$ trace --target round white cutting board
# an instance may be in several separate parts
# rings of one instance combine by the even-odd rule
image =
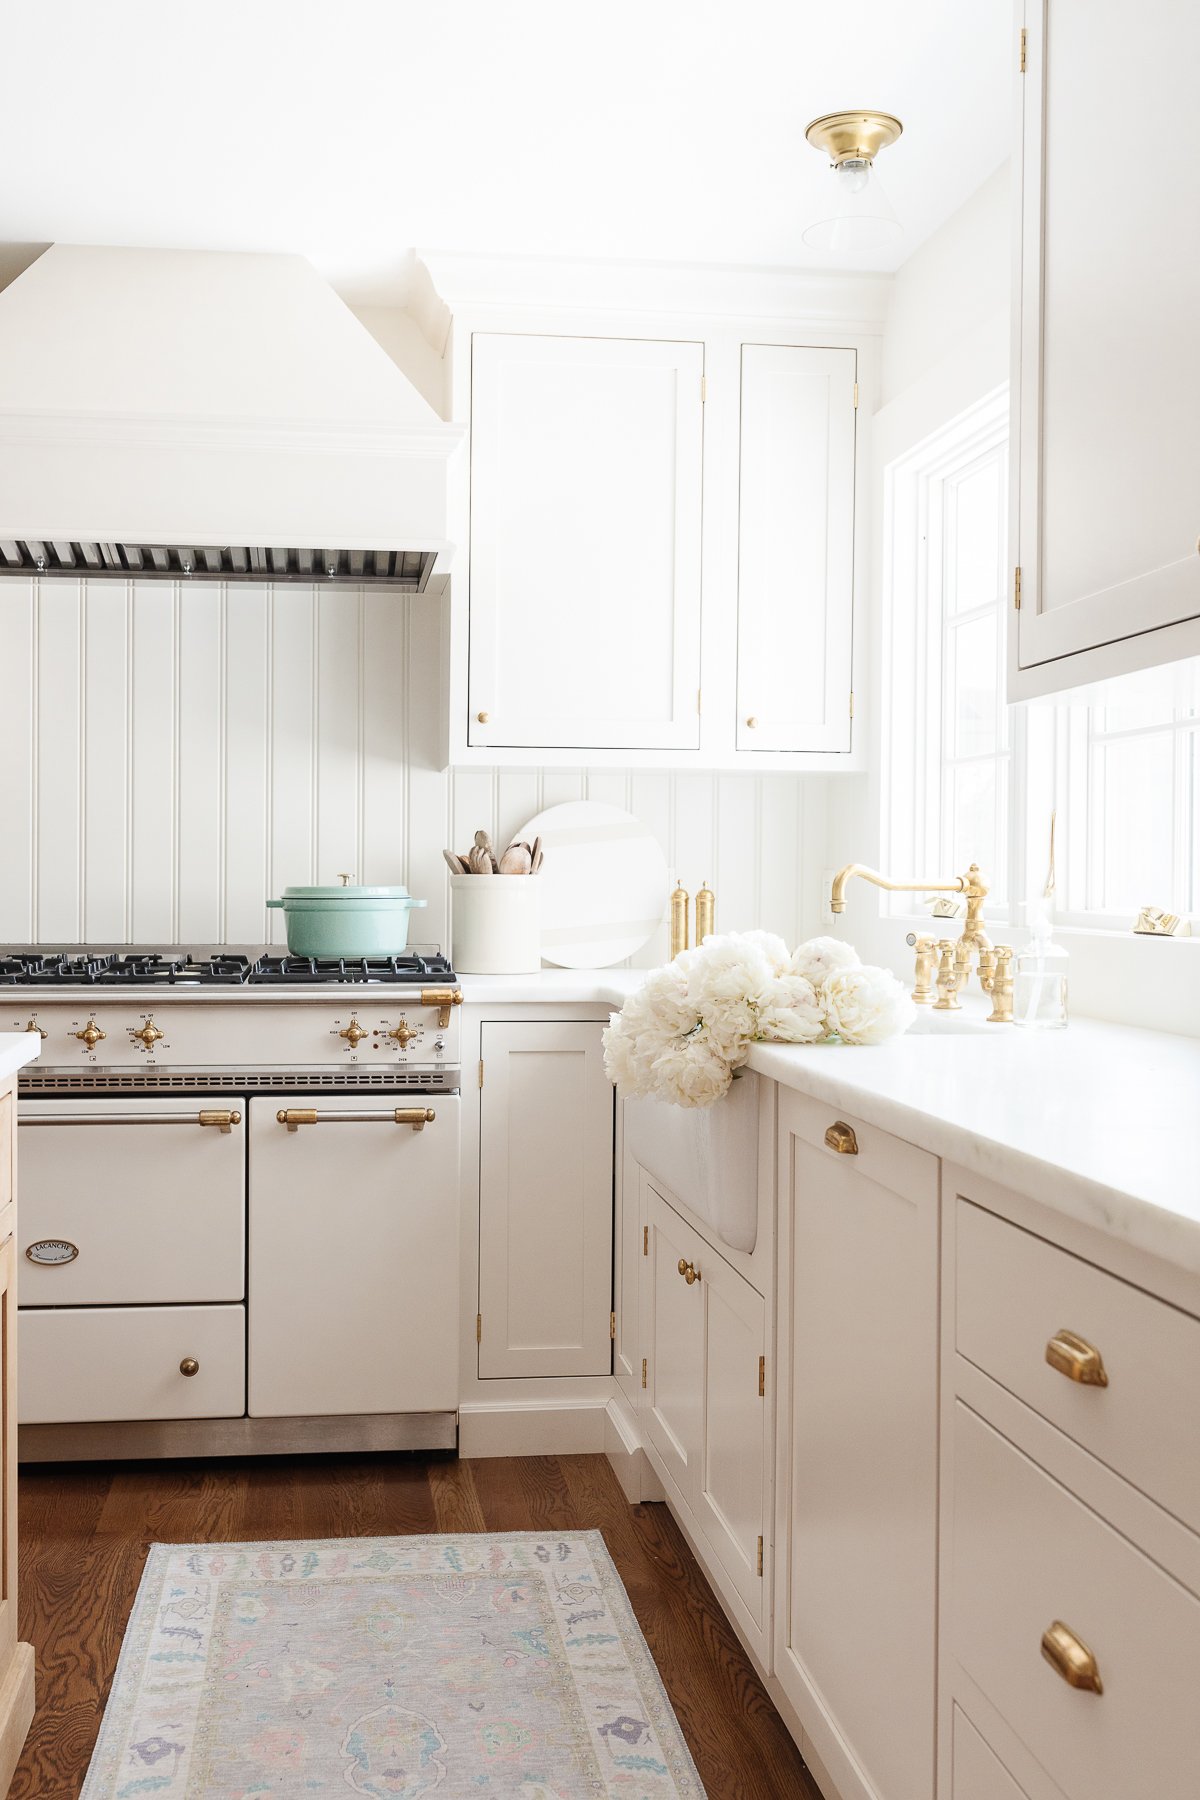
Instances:
[[[529,843],[540,835],[545,859],[537,879],[541,884],[541,953],[544,960],[558,966],[579,968],[612,966],[636,952],[653,934],[665,915],[670,891],[666,857],[648,828],[630,812],[604,802],[580,801],[557,805],[532,818],[515,836]]]

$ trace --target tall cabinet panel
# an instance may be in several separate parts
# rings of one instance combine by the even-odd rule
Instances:
[[[1140,156],[1111,117],[1116,95],[1122,119],[1160,121],[1192,116],[1200,54],[1200,9],[1170,0],[1148,0],[1134,12],[1117,0],[1026,0],[1018,150],[1020,229],[1014,406],[1014,565],[1011,700],[1200,652],[1200,435],[1195,428],[1200,405],[1200,264],[1195,226],[1200,213],[1200,160],[1192,153]]]
[[[4,1409],[0,1426],[0,1793],[6,1793],[34,1711],[34,1654],[30,1645],[17,1639],[17,1424],[16,1379],[17,1313],[15,1236],[16,1095],[14,1082],[0,1080],[0,1403]]]
[[[697,749],[699,741],[703,343],[525,335],[482,332],[472,342],[469,744],[476,747]]]
[[[738,601],[738,715],[735,741],[739,751],[849,751],[851,744],[857,357],[856,350],[743,344],[741,356],[741,410]]]

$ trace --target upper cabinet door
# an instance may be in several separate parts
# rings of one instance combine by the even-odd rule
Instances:
[[[560,749],[697,749],[699,740],[703,344],[476,333],[472,353],[469,743],[474,746]]]
[[[1133,10],[1116,0],[1026,0],[1025,74],[1020,80],[1020,231],[1013,395],[1016,466],[1014,540],[1020,590],[1014,593],[1010,700],[1200,652],[1200,336],[1195,328],[1200,309],[1200,157],[1173,139],[1170,122],[1192,118],[1200,53],[1200,9],[1171,0],[1149,0]]]
[[[857,351],[748,344],[742,346],[738,612],[738,714],[736,744],[739,751],[849,751],[851,744],[852,645]]]

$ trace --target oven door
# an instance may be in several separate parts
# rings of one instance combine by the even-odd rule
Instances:
[[[21,1193],[18,1214],[21,1308],[239,1301],[245,1293],[245,1106],[238,1096],[21,1100],[18,1106]]]
[[[326,1093],[250,1100],[248,1412],[257,1417],[455,1411],[458,1403],[458,1188],[460,1099],[457,1094],[348,1096]]]

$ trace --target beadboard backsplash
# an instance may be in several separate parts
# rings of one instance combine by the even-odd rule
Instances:
[[[678,876],[693,893],[706,878],[716,890],[719,928],[775,928],[791,941],[816,926],[801,901],[816,905],[828,782],[820,777],[563,769],[447,770],[437,767],[443,681],[438,603],[421,597],[350,588],[190,585],[2,581],[0,592],[0,943],[282,943],[284,922],[264,904],[285,885],[332,880],[344,870],[369,883],[403,882],[430,905],[414,918],[413,941],[448,943],[448,879],[442,845],[468,846],[479,825],[502,843],[541,807],[589,797],[627,806],[653,829]],[[665,928],[635,961],[648,967],[665,956]]]

